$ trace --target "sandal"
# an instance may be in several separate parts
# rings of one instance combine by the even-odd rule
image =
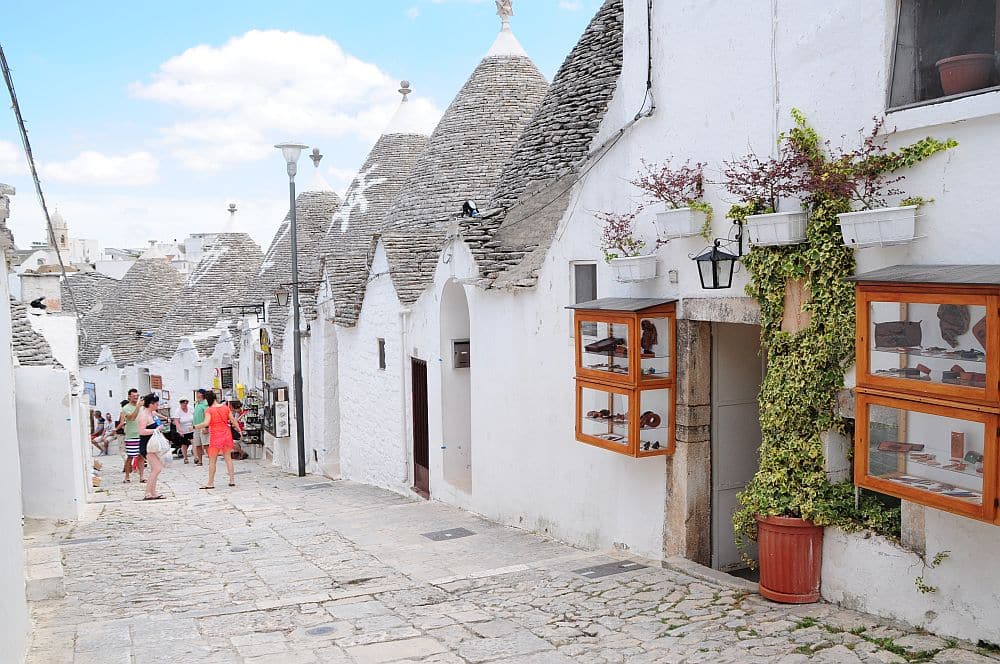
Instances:
[[[230,487],[234,487],[237,485],[233,482],[230,482],[228,486]]]
[[[145,483],[148,481],[145,479],[140,479],[140,483]]]
[[[212,486],[203,486],[199,488],[202,490],[208,490],[213,489],[216,487]]]
[[[155,496],[146,496],[142,499],[145,501],[150,500],[158,500],[163,499],[166,497],[162,495],[157,495]]]
[[[124,479],[124,483],[131,483],[131,480],[129,479]]]

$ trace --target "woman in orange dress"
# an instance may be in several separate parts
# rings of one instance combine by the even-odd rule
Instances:
[[[208,429],[209,439],[208,454],[209,458],[208,481],[201,489],[214,489],[214,482],[216,470],[217,458],[221,454],[225,461],[229,476],[229,487],[235,486],[234,466],[230,455],[234,448],[234,444],[231,427],[239,427],[229,406],[225,404],[216,405],[217,398],[213,391],[208,391],[205,395],[205,399],[208,405],[203,422],[195,426],[196,429]]]

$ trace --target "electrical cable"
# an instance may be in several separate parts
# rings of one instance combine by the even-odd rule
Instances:
[[[84,338],[88,338],[71,284],[70,284],[61,252],[55,237],[55,233],[42,189],[24,120],[20,108],[13,83],[12,77],[2,45],[0,45],[0,64],[7,87],[18,126],[23,146],[35,187],[36,193],[44,214],[48,231],[50,243],[54,249],[60,267],[62,278],[70,297],[70,301],[77,319],[79,329]]]

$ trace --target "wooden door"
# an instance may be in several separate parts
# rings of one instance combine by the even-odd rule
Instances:
[[[414,481],[413,490],[426,499],[429,498],[429,450],[427,368],[426,362],[415,358],[411,358],[411,396],[412,400]]]

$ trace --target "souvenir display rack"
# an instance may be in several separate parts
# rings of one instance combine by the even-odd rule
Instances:
[[[857,485],[931,507],[1000,525],[1000,502],[998,498],[998,438],[1000,434],[1000,274],[1000,266],[896,266],[855,277],[857,300],[857,366],[855,456],[855,481]]]
[[[576,360],[576,440],[635,458],[672,454],[674,450],[675,388],[676,359],[674,350],[676,330],[675,300],[620,298],[607,298],[573,305]]]

